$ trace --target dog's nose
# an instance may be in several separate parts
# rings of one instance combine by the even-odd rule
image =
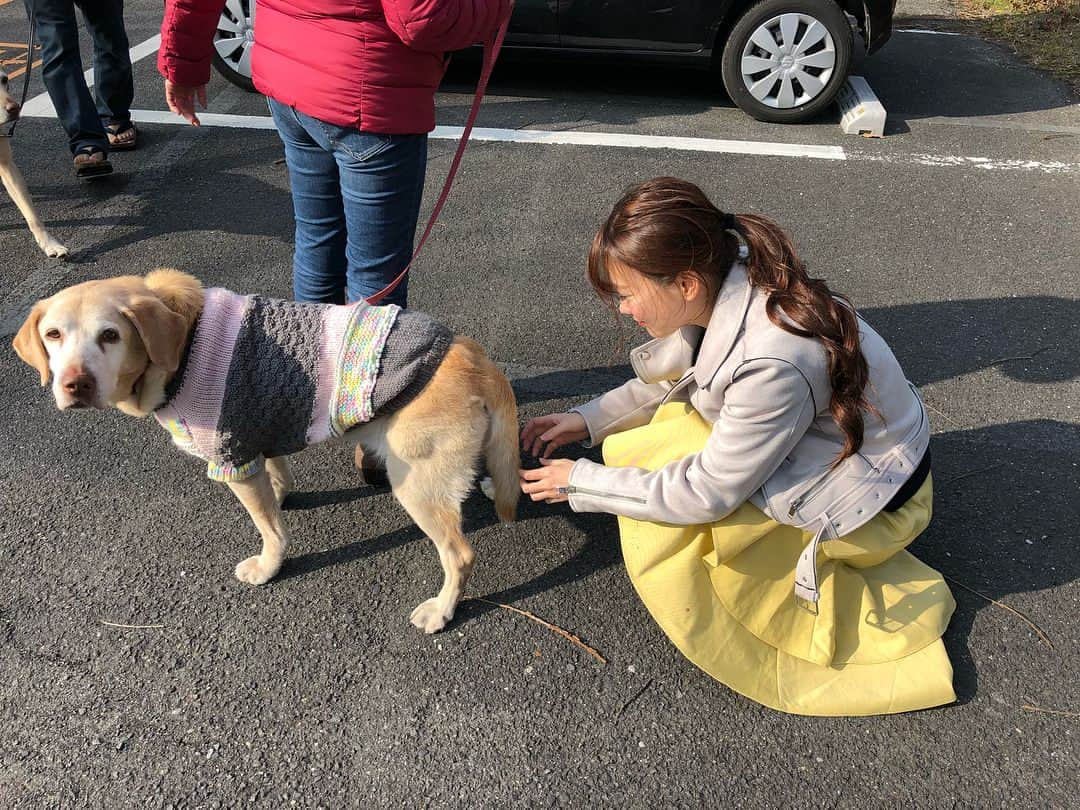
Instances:
[[[4,106],[6,112],[9,120],[14,120],[19,118],[21,108],[19,104],[13,100],[9,99]]]
[[[78,371],[65,376],[62,381],[62,387],[75,400],[84,404],[92,402],[96,393],[96,380],[92,375],[84,371]]]

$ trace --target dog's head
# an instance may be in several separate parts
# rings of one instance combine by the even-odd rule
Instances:
[[[0,124],[7,123],[18,119],[21,109],[19,104],[9,93],[9,76],[0,69]]]
[[[157,270],[142,278],[133,276],[81,283],[37,302],[12,342],[18,356],[38,371],[43,387],[52,376],[52,390],[58,409],[127,406],[124,410],[146,412],[136,406],[143,402],[143,388],[149,377],[160,387],[178,368],[190,330],[202,307],[202,287],[194,277],[172,270]]]

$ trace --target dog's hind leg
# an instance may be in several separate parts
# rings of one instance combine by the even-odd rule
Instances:
[[[0,178],[9,195],[23,215],[31,232],[42,251],[51,257],[65,257],[68,253],[67,248],[51,236],[40,221],[34,208],[22,174],[14,163],[8,138],[0,138]]]
[[[243,560],[236,566],[235,575],[241,581],[259,586],[270,580],[280,569],[289,540],[289,533],[283,522],[277,495],[270,473],[263,469],[244,480],[228,483],[229,487],[247,510],[260,533],[262,540],[261,553]]]
[[[459,468],[451,475],[445,466],[440,471],[430,458],[408,464],[392,454],[387,460],[387,473],[397,499],[420,528],[435,543],[444,573],[444,582],[437,596],[427,599],[415,608],[410,617],[411,623],[426,633],[437,633],[451,620],[473,567],[475,556],[472,548],[462,531],[461,503],[472,482],[472,471]]]

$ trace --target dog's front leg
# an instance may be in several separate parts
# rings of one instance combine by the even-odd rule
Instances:
[[[261,553],[240,562],[235,569],[235,575],[241,581],[256,585],[264,584],[276,575],[282,563],[289,539],[288,531],[283,522],[277,494],[269,473],[263,468],[256,474],[238,482],[229,482],[228,486],[248,511],[261,535],[263,544]]]
[[[280,456],[266,459],[266,469],[270,477],[276,500],[280,506],[289,493],[293,491],[295,482],[291,464],[286,456]]]
[[[40,220],[32,203],[24,178],[12,159],[10,144],[7,138],[0,138],[0,178],[9,195],[23,215],[31,232],[42,251],[51,257],[63,257],[68,255],[68,249],[49,234]]]

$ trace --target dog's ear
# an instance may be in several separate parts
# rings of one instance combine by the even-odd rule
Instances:
[[[25,362],[37,370],[40,375],[40,383],[43,387],[48,384],[50,371],[47,352],[38,331],[40,320],[46,309],[45,300],[36,303],[23,324],[15,336],[12,344],[18,356]]]
[[[188,320],[170,309],[158,298],[152,295],[135,295],[120,310],[132,323],[142,339],[151,363],[172,373],[177,370],[187,340]]]
[[[204,298],[202,285],[195,277],[177,270],[166,268],[159,268],[152,271],[145,276],[144,282],[151,292],[164,302],[169,309],[181,315],[190,323],[194,323],[202,309]]]

